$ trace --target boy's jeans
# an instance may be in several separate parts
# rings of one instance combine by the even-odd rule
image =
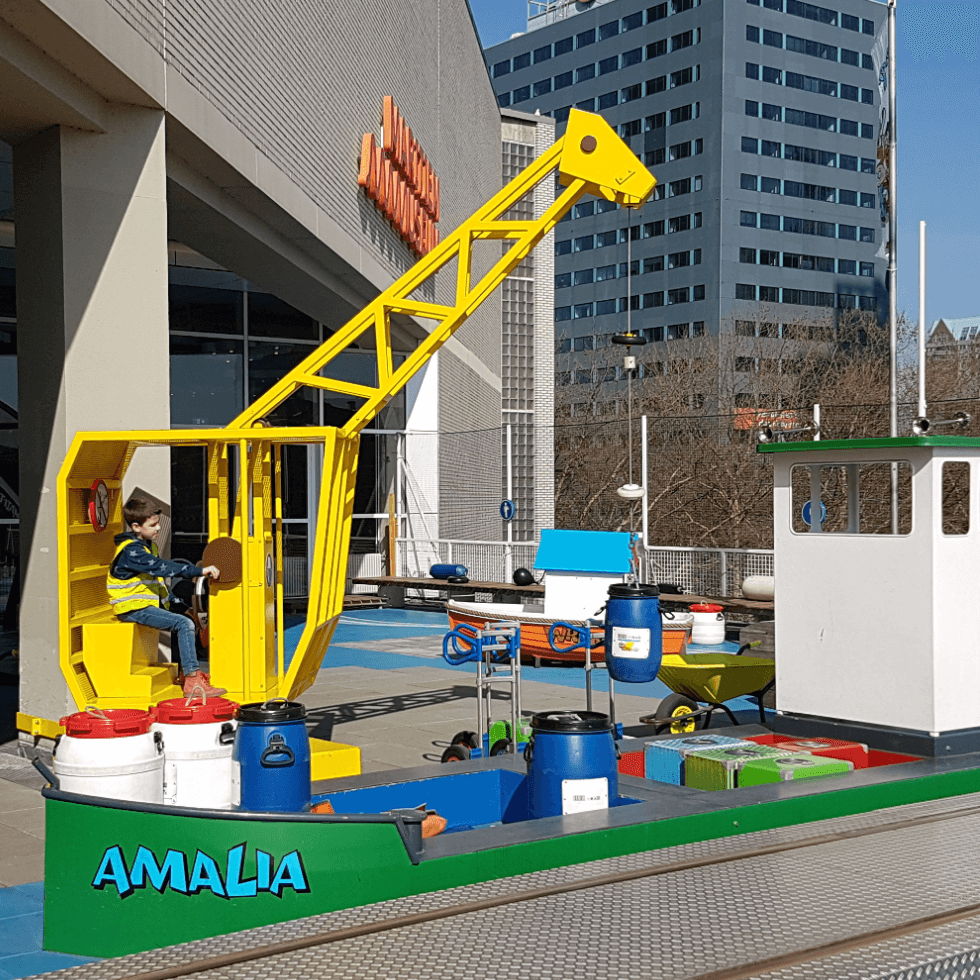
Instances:
[[[195,626],[190,618],[159,607],[148,606],[117,615],[121,621],[138,623],[151,628],[176,632],[180,661],[185,676],[200,671],[200,666],[196,655],[195,638]]]

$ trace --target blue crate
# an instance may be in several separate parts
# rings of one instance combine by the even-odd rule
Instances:
[[[684,785],[684,760],[687,755],[697,751],[733,745],[753,744],[737,738],[703,733],[692,734],[671,739],[665,739],[647,743],[645,751],[645,772],[646,778],[675,785]]]

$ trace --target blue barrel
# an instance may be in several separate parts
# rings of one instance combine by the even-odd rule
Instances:
[[[430,574],[433,578],[440,579],[446,579],[450,577],[460,577],[468,575],[468,570],[466,566],[457,564],[433,564],[430,568]]]
[[[525,759],[528,763],[527,788],[529,817],[533,819],[606,808],[618,798],[618,783],[616,751],[609,716],[597,712],[560,710],[535,714],[531,719],[532,736],[525,750]]]
[[[281,699],[241,705],[237,714],[238,721],[233,750],[233,767],[238,769],[240,784],[239,809],[264,812],[298,812],[309,809],[311,802],[310,744],[305,722],[306,710],[302,704]]]
[[[610,676],[617,681],[641,683],[656,679],[661,664],[663,639],[658,587],[650,584],[617,584],[609,587],[606,611],[605,636],[605,660]]]

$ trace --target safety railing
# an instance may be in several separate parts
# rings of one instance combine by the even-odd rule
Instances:
[[[652,547],[645,550],[644,580],[664,585],[674,585],[688,594],[737,597],[741,595],[741,585],[745,578],[756,575],[773,576],[773,551],[764,549],[744,549]],[[494,542],[440,539],[406,539],[396,541],[397,573],[400,577],[428,578],[430,566],[435,563],[460,564],[467,567],[469,578],[475,581],[506,582],[507,553],[510,548],[510,567],[532,569],[538,545],[534,542]],[[346,589],[347,594],[376,591],[373,586],[352,584],[353,578],[384,575],[385,557],[379,553],[357,553],[349,555]],[[305,598],[308,594],[306,558],[301,557],[285,558],[285,595],[290,598]],[[0,596],[4,586],[0,581]]]
[[[523,567],[532,569],[538,546],[536,542],[491,542],[467,540],[432,539],[428,540],[407,538],[396,541],[397,568],[399,577],[428,577],[431,564],[440,563],[464,565],[467,569],[467,576],[473,581],[498,582],[510,581],[505,571],[508,565],[513,569]]]
[[[742,580],[751,575],[773,575],[773,551],[765,549],[744,549],[652,547],[645,549],[645,581],[676,585],[687,594],[740,597]],[[404,577],[427,577],[432,563],[461,564],[467,566],[469,578],[480,581],[506,581],[505,574],[510,548],[510,568],[532,568],[537,549],[537,542],[506,543],[440,539],[400,539],[396,542],[397,574]]]
[[[774,551],[762,549],[731,549],[664,547],[651,547],[645,550],[646,581],[676,585],[686,593],[698,595],[741,597],[741,585],[745,578],[755,575],[773,576]]]

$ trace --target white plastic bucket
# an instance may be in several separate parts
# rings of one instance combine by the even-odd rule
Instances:
[[[79,794],[148,803],[163,803],[163,774],[164,762],[162,737],[158,733],[147,732],[139,735],[107,738],[82,738],[63,736],[58,743],[54,759],[54,770],[62,790]]]
[[[165,751],[163,786],[163,803],[169,805],[215,809],[230,809],[232,805],[233,764],[232,757],[236,723],[231,717],[237,704],[220,698],[193,703],[179,699],[163,702],[156,708],[158,719],[151,728],[162,735]]]
[[[698,610],[697,606],[691,606],[691,612],[693,619],[691,642],[695,644],[717,644],[725,641],[725,621],[724,614],[720,611],[714,610],[708,611]]]

